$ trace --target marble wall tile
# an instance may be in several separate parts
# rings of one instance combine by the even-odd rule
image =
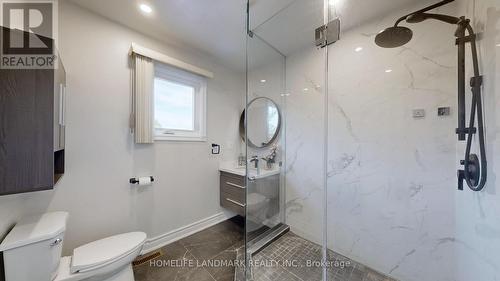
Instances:
[[[408,281],[429,280],[452,281],[454,277],[454,245],[449,242],[455,239],[454,204],[455,174],[456,72],[456,54],[453,35],[456,27],[431,21],[411,25],[414,35],[412,42],[402,47],[393,49],[384,49],[374,45],[374,37],[381,30],[392,25],[399,16],[417,9],[420,5],[391,13],[370,23],[364,24],[345,32],[340,40],[329,48],[329,84],[328,225],[328,245],[331,249],[398,279]],[[437,109],[441,106],[451,106],[451,116],[437,117]],[[426,118],[416,119],[412,116],[413,109],[425,109]],[[453,4],[439,11],[456,15],[458,5]]]

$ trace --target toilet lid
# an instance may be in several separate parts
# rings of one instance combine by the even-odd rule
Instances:
[[[146,234],[142,232],[131,232],[110,237],[96,241],[90,243],[74,249],[71,264],[71,273],[82,272],[106,265],[115,261],[129,254],[138,248],[142,246],[146,239]]]

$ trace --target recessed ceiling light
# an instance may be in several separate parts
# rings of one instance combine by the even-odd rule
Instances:
[[[306,92],[310,90],[308,88],[304,88],[303,91]]]
[[[357,47],[355,50],[355,52],[359,52],[363,50],[363,47]]]
[[[394,70],[390,69],[385,70],[386,73],[390,73]]]
[[[140,7],[140,10],[144,12],[149,14],[150,13],[152,12],[152,8],[148,5],[144,4],[140,4],[139,9]]]
[[[266,83],[268,81],[264,79],[263,79],[259,81],[262,83]]]

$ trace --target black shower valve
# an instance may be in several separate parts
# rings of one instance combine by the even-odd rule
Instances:
[[[457,171],[458,185],[458,190],[464,191],[463,190],[463,182],[465,178],[465,174],[464,170],[459,170]],[[463,161],[465,160],[461,160],[461,164],[462,162]]]

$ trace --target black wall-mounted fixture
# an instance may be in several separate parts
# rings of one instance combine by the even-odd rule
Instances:
[[[460,162],[465,168],[457,171],[458,181],[458,189],[463,191],[463,182],[464,180],[472,191],[479,191],[483,189],[487,180],[487,165],[486,154],[481,90],[483,79],[479,72],[478,56],[476,42],[476,35],[470,24],[470,20],[464,17],[455,17],[447,15],[426,13],[428,11],[455,1],[456,0],[445,0],[404,16],[398,19],[393,27],[389,27],[378,34],[375,39],[375,43],[379,46],[385,48],[393,48],[402,46],[410,41],[414,33],[407,27],[397,26],[403,21],[410,23],[418,23],[430,19],[441,21],[450,24],[457,25],[457,29],[455,33],[456,41],[458,48],[458,128],[455,130],[459,141],[467,141],[465,156]],[[465,75],[465,52],[467,43],[470,43],[472,55],[472,62],[474,75],[470,80],[470,85],[472,93],[472,98],[469,123],[466,128]],[[478,155],[471,153],[472,139],[477,132],[479,141],[480,158]],[[475,119],[477,115],[477,129]]]
[[[139,184],[139,178],[130,178],[129,181],[130,184]],[[150,176],[151,182],[154,182],[154,177],[152,176]]]
[[[212,149],[211,150],[212,154],[220,154],[220,145],[216,144],[213,144],[211,145]]]

